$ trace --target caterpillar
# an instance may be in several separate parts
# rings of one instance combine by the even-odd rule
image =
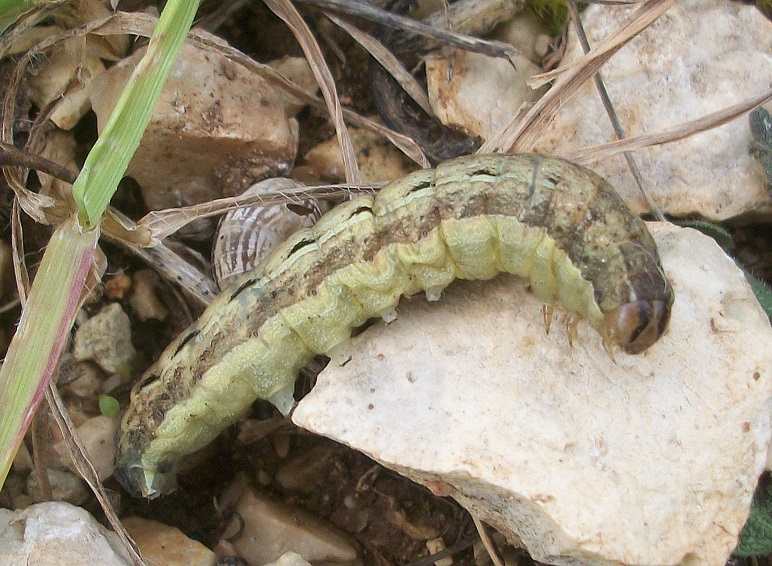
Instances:
[[[255,398],[271,400],[286,416],[294,405],[293,390],[298,371],[319,353],[339,363],[346,362],[351,331],[373,316],[393,321],[399,299],[423,291],[431,302],[456,278],[484,280],[503,272],[529,278],[533,292],[549,305],[559,301],[576,319],[584,319],[599,332],[609,353],[615,346],[632,355],[644,351],[665,332],[674,295],[661,267],[656,246],[643,221],[634,216],[608,182],[588,169],[557,158],[524,154],[462,157],[411,174],[386,186],[376,196],[364,195],[336,206],[312,227],[294,233],[255,268],[223,291],[193,325],[173,342],[132,390],[130,405],[123,417],[115,475],[129,492],[149,497],[175,490],[177,464],[182,457],[204,446],[245,413]]]

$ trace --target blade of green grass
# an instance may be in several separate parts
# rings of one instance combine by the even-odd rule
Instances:
[[[4,482],[13,459],[48,382],[54,373],[74,320],[98,238],[100,220],[141,139],[167,76],[190,28],[199,4],[198,0],[168,0],[152,36],[146,53],[134,71],[94,148],[90,152],[73,188],[73,193],[78,209],[78,218],[68,220],[57,229],[44,254],[43,261],[30,291],[30,298],[23,311],[18,331],[12,340],[3,366],[0,370],[0,489]]]
[[[36,6],[33,2],[26,0],[0,0],[0,34],[6,30],[11,25],[22,15],[29,11],[30,11]]]
[[[116,188],[139,144],[143,133],[152,116],[152,112],[162,88],[193,21],[198,5],[198,0],[170,0],[166,5],[152,36],[146,53],[135,69],[110,116],[101,135],[90,152],[73,187],[73,196],[79,208],[79,217],[84,226],[93,227],[98,224]]]
[[[74,218],[60,225],[50,240],[30,293],[15,335],[10,345],[0,373],[0,487],[4,481],[19,445],[41,399],[48,381],[55,372],[62,351],[66,344],[77,310],[81,293],[88,275],[98,237],[98,230],[82,232]]]

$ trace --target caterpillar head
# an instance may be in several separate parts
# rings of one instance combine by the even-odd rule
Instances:
[[[627,354],[637,354],[645,350],[656,342],[664,333],[669,322],[672,302],[672,297],[669,299],[639,300],[623,304],[616,308],[606,313],[603,336],[606,349],[610,351],[613,344],[619,345]]]

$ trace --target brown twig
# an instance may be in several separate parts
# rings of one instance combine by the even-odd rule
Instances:
[[[485,525],[475,514],[470,511],[470,513],[481,540],[494,566],[504,566],[504,562],[499,555],[499,553],[495,545],[487,533]]]
[[[49,175],[70,184],[74,183],[78,174],[50,160],[27,152],[7,143],[0,142],[0,167],[5,166],[18,166],[36,170]]]

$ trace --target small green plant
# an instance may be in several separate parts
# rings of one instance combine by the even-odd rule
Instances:
[[[78,215],[69,218],[57,227],[44,254],[42,262],[29,293],[17,331],[12,340],[0,372],[0,489],[4,482],[14,457],[46,388],[56,370],[59,358],[66,344],[94,256],[101,219],[140,141],[166,78],[191,26],[199,4],[198,0],[169,0],[166,4],[150,41],[147,52],[133,73],[103,131],[89,154],[73,187],[73,195]]]
[[[738,545],[734,552],[735,556],[743,557],[762,556],[772,554],[772,483],[768,478],[764,478],[757,489],[749,517],[741,533]]]
[[[117,416],[120,411],[120,405],[117,399],[111,396],[107,395],[100,395],[99,400],[99,405],[100,413],[105,416],[112,418]]]
[[[526,9],[534,14],[544,22],[548,30],[551,35],[559,35],[564,25],[568,18],[568,8],[565,0],[527,0],[526,5]],[[580,11],[585,8],[586,4],[579,4]]]

